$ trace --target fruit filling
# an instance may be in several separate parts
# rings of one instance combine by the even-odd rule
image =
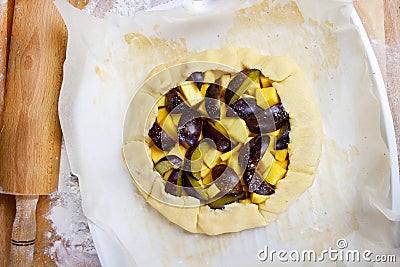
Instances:
[[[248,69],[235,73],[228,73],[217,70],[210,70],[203,72],[194,72],[186,80],[160,97],[157,103],[158,114],[148,133],[150,150],[155,169],[166,181],[165,192],[177,196],[189,195],[195,197],[212,208],[216,209],[235,202],[260,204],[268,200],[269,196],[274,194],[280,180],[284,178],[287,172],[289,163],[288,148],[290,128],[289,117],[271,80],[256,69]]]

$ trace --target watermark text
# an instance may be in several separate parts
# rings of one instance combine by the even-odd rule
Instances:
[[[277,250],[271,249],[267,246],[257,252],[257,256],[259,260],[264,262],[266,261],[273,262],[277,261],[284,262],[323,262],[327,261],[338,262],[338,261],[345,262],[380,262],[395,263],[397,260],[396,255],[383,255],[375,254],[370,250],[362,250],[364,251],[347,249],[348,245],[347,240],[343,239],[338,239],[336,243],[336,248],[329,247],[328,249],[325,249],[318,253],[314,250],[289,250],[291,251],[283,250]]]

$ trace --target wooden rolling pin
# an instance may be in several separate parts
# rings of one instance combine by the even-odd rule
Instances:
[[[8,53],[8,41],[11,36],[11,27],[13,8],[14,7],[13,0],[7,0],[0,3],[0,130],[1,128],[1,120],[2,116],[5,86],[6,76],[6,72]],[[14,219],[15,213],[15,198],[9,195],[0,194],[0,266],[9,266],[10,258],[9,252],[11,245],[10,241],[11,237],[12,220]]]
[[[35,212],[38,196],[50,194],[57,190],[59,170],[59,161],[61,146],[61,132],[58,118],[57,107],[60,87],[62,79],[62,67],[65,56],[66,30],[62,20],[54,5],[52,0],[15,0],[8,64],[2,123],[2,128],[0,136],[0,186],[4,193],[16,195],[16,214],[13,226],[11,256],[13,266],[32,266],[36,228]]]

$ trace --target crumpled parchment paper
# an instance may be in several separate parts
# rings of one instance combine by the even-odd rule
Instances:
[[[267,246],[271,250],[314,250],[319,253],[328,248],[338,249],[337,239],[345,238],[349,249],[370,250],[375,254],[395,254],[400,261],[400,252],[395,243],[399,238],[392,230],[393,221],[399,220],[399,215],[391,209],[390,172],[390,159],[387,146],[382,137],[380,101],[375,97],[376,88],[358,30],[351,21],[352,1],[338,0],[259,1],[217,0],[198,8],[194,5],[195,1],[184,1],[182,6],[169,10],[137,12],[133,17],[121,17],[111,14],[102,19],[91,16],[70,6],[62,0],[57,0],[56,4],[67,24],[69,35],[63,85],[60,97],[60,118],[72,171],[79,176],[85,214],[94,225],[99,236],[106,236],[115,242],[112,248],[95,240],[101,261],[104,265],[159,266],[209,266],[251,266],[267,264],[258,259],[258,252]],[[254,48],[267,55],[286,55],[296,60],[305,73],[308,83],[313,89],[323,117],[324,140],[321,161],[314,185],[274,222],[267,227],[214,237],[188,233],[172,224],[147,204],[134,186],[122,160],[121,152],[124,117],[130,100],[153,67],[191,53],[209,49],[216,49],[227,45]],[[324,264],[337,265],[327,259]],[[306,262],[298,264],[308,265],[319,263]],[[271,264],[281,264],[276,258]]]

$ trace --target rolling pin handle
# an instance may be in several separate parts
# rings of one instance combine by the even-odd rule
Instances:
[[[31,196],[21,195],[16,197],[16,213],[14,221],[13,228],[11,246],[11,266],[15,267],[26,266],[33,266],[34,247],[36,232],[36,208],[39,195]]]

